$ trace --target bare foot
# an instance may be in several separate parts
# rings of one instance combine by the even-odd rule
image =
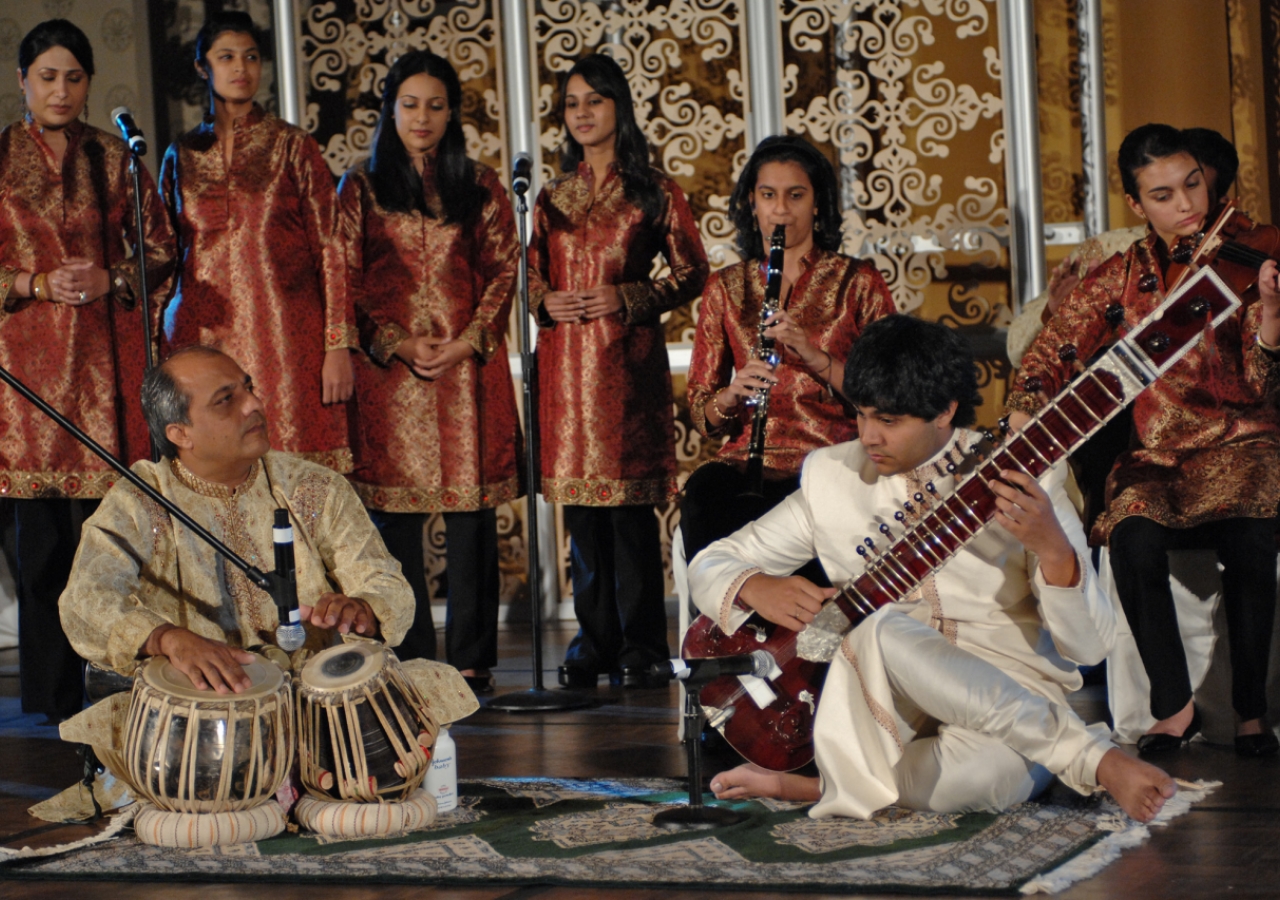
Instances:
[[[742,799],[756,797],[803,802],[816,802],[821,796],[818,778],[778,772],[747,763],[730,770],[720,773],[713,778],[710,786],[717,799]]]
[[[1112,748],[1105,753],[1097,768],[1096,775],[1099,784],[1106,789],[1125,812],[1139,822],[1150,822],[1159,812],[1165,802],[1177,792],[1177,786],[1171,777],[1162,770],[1150,764],[1126,754],[1118,748]]]

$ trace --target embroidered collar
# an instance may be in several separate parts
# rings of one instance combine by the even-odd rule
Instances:
[[[193,473],[175,457],[170,462],[171,472],[185,487],[202,496],[225,500],[236,499],[248,491],[258,478],[262,464],[262,460],[256,460],[247,477],[241,484],[231,487],[201,478]]]
[[[948,465],[959,468],[964,458],[964,453],[960,445],[962,440],[970,433],[965,429],[956,427],[946,445],[937,454],[910,471],[901,473],[911,482],[925,483],[953,474],[954,470],[948,471]]]

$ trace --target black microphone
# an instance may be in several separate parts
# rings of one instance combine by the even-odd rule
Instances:
[[[522,196],[528,192],[531,183],[532,167],[532,159],[529,153],[522,152],[517,155],[514,165],[512,188],[516,194]]]
[[[750,675],[765,678],[774,670],[775,664],[773,657],[765,650],[755,650],[751,654],[705,659],[683,659],[679,658],[653,664],[649,670],[652,675],[676,679],[688,685],[703,685],[723,676]]]
[[[278,610],[279,623],[276,633],[278,646],[285,651],[291,653],[305,643],[306,637],[298,603],[293,531],[287,508],[277,508],[274,512],[273,537],[275,561],[275,570],[270,577],[273,583],[272,591]]]
[[[144,156],[148,148],[142,131],[137,125],[130,110],[126,107],[121,106],[114,109],[111,113],[111,119],[117,126],[124,140],[133,154],[137,156]]]

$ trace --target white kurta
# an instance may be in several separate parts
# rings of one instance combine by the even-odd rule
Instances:
[[[1004,528],[990,524],[903,602],[883,608],[847,636],[830,667],[815,723],[816,760],[822,777],[822,798],[810,814],[866,817],[894,802],[944,811],[1003,807],[1027,798],[1046,781],[1045,769],[1083,793],[1095,788],[1097,763],[1111,746],[1104,727],[1089,728],[1068,708],[1065,695],[1082,685],[1076,666],[1100,663],[1115,642],[1115,612],[1097,587],[1080,521],[1065,491],[1065,467],[1059,465],[1041,479],[1078,558],[1080,584],[1066,588],[1046,585],[1031,554]],[[689,566],[690,593],[701,610],[732,633],[749,615],[732,604],[742,583],[753,574],[789,575],[816,555],[835,585],[860,574],[864,566],[855,548],[869,536],[884,550],[883,523],[902,533],[893,515],[930,481],[944,498],[956,484],[945,464],[962,462],[960,449],[977,441],[977,435],[959,428],[948,446],[916,471],[881,477],[857,441],[815,451],[806,459],[799,490],[760,519],[702,551]]]

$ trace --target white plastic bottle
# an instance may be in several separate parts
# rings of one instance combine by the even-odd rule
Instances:
[[[455,743],[450,735],[448,726],[443,726],[437,735],[433,757],[425,781],[426,790],[436,799],[438,813],[444,813],[455,809],[457,805],[457,772]]]

